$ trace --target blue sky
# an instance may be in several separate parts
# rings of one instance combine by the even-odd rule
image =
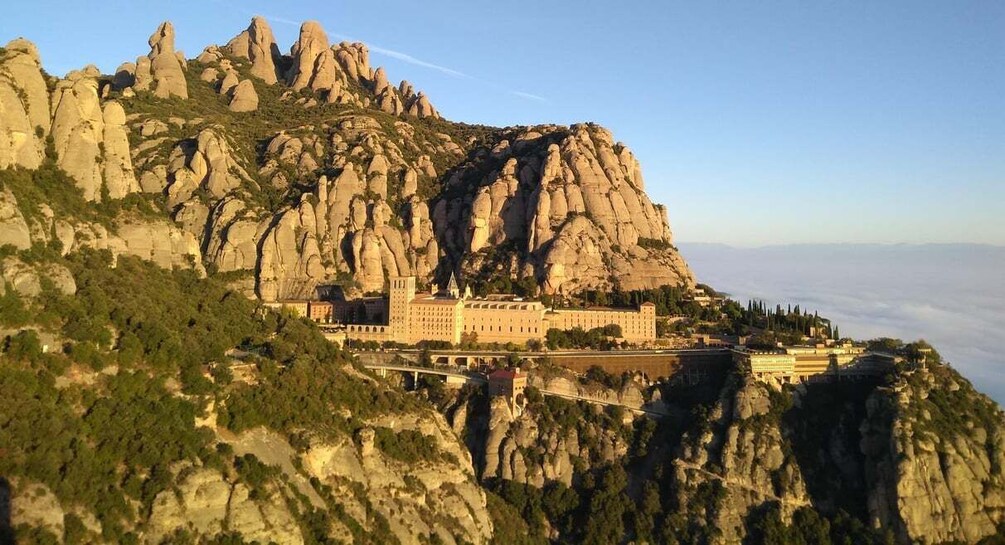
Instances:
[[[425,92],[449,119],[498,125],[591,121],[607,126],[640,157],[651,197],[666,204],[678,240],[750,245],[814,242],[1005,242],[1005,2],[804,2],[597,2],[513,1],[507,2],[301,1],[294,3],[225,0],[154,2],[107,0],[99,3],[42,1],[8,3],[0,20],[0,43],[21,35],[38,43],[46,69],[57,75],[92,62],[106,72],[148,51],[145,40],[162,19],[175,22],[179,46],[192,58],[207,44],[223,43],[245,27],[252,13],[269,17],[281,49],[287,52],[297,33],[296,21],[320,20],[334,41],[346,37],[370,43],[372,64],[386,66],[391,80],[408,79]]]

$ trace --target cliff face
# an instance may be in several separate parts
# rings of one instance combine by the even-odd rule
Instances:
[[[57,79],[44,75],[36,49],[24,39],[9,43],[0,59],[0,166],[41,167],[48,153],[91,203],[129,198],[148,201],[183,230],[173,238],[186,240],[177,265],[192,255],[199,266],[226,273],[247,292],[267,300],[309,296],[318,284],[336,282],[365,291],[381,290],[390,275],[415,275],[424,281],[441,280],[454,271],[478,283],[501,277],[532,277],[545,293],[594,287],[646,288],[666,284],[694,285],[693,277],[674,247],[665,209],[647,199],[638,160],[605,129],[590,125],[498,129],[444,122],[427,97],[406,81],[391,86],[383,68],[372,68],[365,44],[331,43],[319,24],[306,22],[287,56],[280,53],[267,22],[259,18],[224,46],[210,46],[191,61],[174,49],[175,29],[166,22],[149,39],[150,54],[120,66],[113,78],[100,75],[92,66]],[[49,240],[50,229],[31,237],[17,236],[19,246]]]
[[[183,462],[172,467],[171,488],[155,495],[148,514],[137,519],[132,530],[143,543],[158,543],[179,537],[181,531],[204,540],[223,533],[238,534],[243,540],[298,545],[311,541],[306,533],[304,513],[327,512],[332,520],[323,531],[327,537],[346,542],[393,542],[416,545],[434,536],[442,543],[488,543],[493,531],[484,493],[473,476],[469,457],[442,419],[408,417],[381,420],[378,427],[394,426],[395,431],[411,430],[435,438],[436,447],[454,456],[441,462],[405,463],[381,452],[374,444],[374,428],[364,428],[356,439],[316,440],[305,451],[297,452],[282,435],[263,426],[235,436],[219,428],[217,439],[230,445],[238,457],[251,456],[270,468],[263,479],[249,481],[230,469]],[[101,513],[88,506],[61,500],[49,487],[29,479],[14,478],[6,484],[0,512],[9,513],[12,528],[24,525],[60,536],[65,535],[68,517],[81,522],[92,537],[102,535]]]
[[[868,401],[868,417],[862,424],[862,450],[867,457],[866,476],[869,484],[868,509],[873,523],[892,529],[901,542],[916,541],[935,543],[956,541],[973,542],[993,533],[1005,518],[1005,479],[1002,474],[1005,455],[1002,413],[994,402],[974,390],[967,380],[945,366],[925,366],[904,374],[891,390],[875,394]]]
[[[638,541],[675,538],[679,543],[757,543],[787,535],[792,539],[850,539],[857,543],[974,543],[998,533],[1005,518],[1002,497],[1002,412],[946,365],[932,363],[912,371],[903,371],[893,381],[828,383],[786,388],[756,381],[740,372],[730,375],[714,397],[688,391],[691,387],[663,385],[645,395],[636,387],[603,390],[599,385],[577,387],[633,407],[635,399],[660,397],[667,415],[655,422],[586,404],[530,394],[526,410],[515,414],[502,398],[489,399],[468,393],[438,404],[469,448],[482,481],[520,483],[543,491],[546,499],[557,484],[575,491],[580,505],[595,505],[597,491],[593,482],[613,466],[625,469],[635,519],[662,521],[625,530]],[[559,514],[547,519],[546,534],[575,542],[585,537],[576,530],[600,514]],[[647,486],[658,490],[658,504],[648,503]]]

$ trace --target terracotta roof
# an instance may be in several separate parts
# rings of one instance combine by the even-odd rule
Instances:
[[[490,374],[489,377],[491,379],[511,379],[516,378],[519,374],[518,372],[508,369],[499,369]]]

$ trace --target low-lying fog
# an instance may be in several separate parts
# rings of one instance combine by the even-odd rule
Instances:
[[[1005,334],[1005,247],[957,244],[937,245],[807,245],[775,246],[747,249],[715,244],[683,244],[678,245],[700,281],[728,294],[745,305],[748,298],[764,299],[771,306],[792,303],[830,318],[839,326],[841,335],[862,339],[886,336],[905,340],[926,339],[979,389],[1005,406]]]

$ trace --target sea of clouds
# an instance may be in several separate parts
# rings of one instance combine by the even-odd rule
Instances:
[[[864,339],[886,336],[908,340],[925,339],[980,390],[1005,406],[1005,261],[1005,247],[957,244],[933,245],[802,245],[737,248],[716,244],[683,244],[678,245],[700,281],[728,294],[745,305],[748,299],[762,299],[771,306],[794,304],[832,319],[839,326],[841,335]]]

